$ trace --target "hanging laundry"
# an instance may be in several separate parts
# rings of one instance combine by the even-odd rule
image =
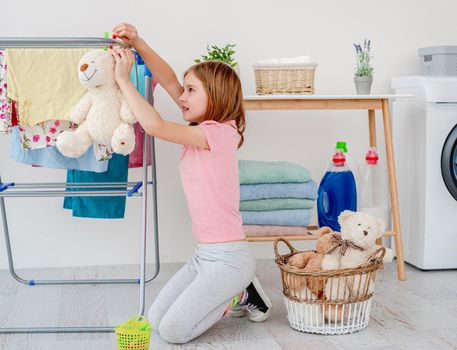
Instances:
[[[0,134],[10,134],[12,127],[12,104],[11,100],[7,96],[7,88],[6,71],[7,67],[5,59],[5,52],[2,50],[0,50]]]
[[[110,149],[103,145],[97,145],[95,152],[107,158],[112,157],[109,161],[108,171],[103,174],[97,174],[88,172],[72,171],[67,171],[67,182],[126,182],[128,175],[128,167],[137,167],[142,166],[143,152],[143,144],[144,132],[141,128],[141,124],[137,123],[134,126],[136,138],[136,146],[133,152],[129,156],[125,156],[118,154],[111,154]],[[117,196],[115,197],[66,197],[64,200],[64,209],[72,209],[73,215],[79,217],[102,218],[110,218],[115,219],[124,217],[125,209],[126,197]],[[131,73],[131,80],[138,89],[141,95],[144,96],[144,65],[138,65],[138,81],[136,78],[137,74],[134,68]],[[152,85],[153,92],[158,82],[153,78]],[[151,164],[150,154],[148,154],[148,166]],[[128,160],[133,157],[132,161]],[[148,147],[148,153],[150,152]]]
[[[65,130],[73,129],[75,125],[69,121],[65,120],[50,120],[48,121],[42,122],[33,126],[25,127],[20,126],[19,129],[21,144],[24,150],[28,150],[55,146],[55,142],[59,134]]]
[[[134,168],[143,166],[143,145],[144,141],[145,133],[140,124],[136,123],[134,126],[134,130],[136,139],[135,147],[133,151],[129,156],[129,168]],[[130,78],[133,83],[137,88],[141,95],[144,96],[144,71],[145,73],[144,65],[138,65],[138,73],[134,66],[131,72]],[[152,93],[154,93],[155,88],[157,84],[157,80],[153,77],[151,85]],[[147,165],[151,165],[151,158],[150,147],[148,147],[148,154]],[[137,78],[137,72],[138,74],[138,81]]]
[[[10,140],[10,158],[19,163],[40,166],[50,168],[83,170],[97,172],[105,172],[108,168],[108,161],[103,161],[103,162],[96,160],[92,146],[89,149],[85,154],[78,158],[69,158],[64,156],[54,147],[48,147],[36,149],[24,150],[21,144],[20,134],[18,125],[12,128],[12,132]]]
[[[11,123],[12,127],[19,125],[18,121],[17,114],[16,102],[12,100],[10,100],[11,102],[11,108],[12,106],[11,113]]]
[[[78,217],[116,219],[124,217],[126,200],[126,196],[114,196],[112,197],[66,197],[64,200],[64,208],[72,210],[73,216]],[[102,182],[126,182],[128,175],[128,162],[129,157],[114,153],[109,161],[108,170],[104,173],[99,173],[71,170],[67,171],[67,183]],[[121,187],[116,189],[126,189]]]
[[[21,144],[24,150],[30,150],[48,147],[54,147],[58,135],[65,130],[75,129],[77,125],[67,120],[48,120],[32,126],[20,126],[19,129]],[[92,149],[96,160],[103,161],[110,159],[112,152],[111,147],[95,143],[94,144]],[[17,122],[15,123],[16,106],[19,104],[15,101],[12,101],[12,125],[14,126]]]
[[[6,49],[6,58],[8,66],[7,83],[7,97],[19,102],[18,115],[21,126],[31,126],[47,120],[69,120],[71,111],[87,90],[79,82],[76,71],[79,60],[89,49],[35,49]]]

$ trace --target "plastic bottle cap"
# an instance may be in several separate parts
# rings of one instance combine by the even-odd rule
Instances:
[[[336,144],[336,148],[339,149],[343,150],[345,154],[346,153],[348,152],[347,149],[347,143],[343,141],[338,141]]]
[[[345,156],[343,152],[344,151],[337,151],[333,156],[333,158],[332,158],[334,166],[344,166],[346,161]]]
[[[367,153],[365,158],[368,164],[371,164],[376,165],[378,162],[379,158],[377,153],[376,150],[372,149],[370,149]]]

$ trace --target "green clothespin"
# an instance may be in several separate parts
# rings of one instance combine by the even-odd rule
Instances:
[[[104,32],[104,38],[108,39],[109,37],[109,33],[108,32]],[[103,50],[107,51],[108,50],[108,46],[105,46],[104,45]]]

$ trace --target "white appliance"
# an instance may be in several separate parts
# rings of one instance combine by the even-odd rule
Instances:
[[[416,76],[392,78],[392,86],[396,94],[413,94],[414,98],[394,100],[392,111],[392,126],[397,175],[401,224],[403,236],[405,261],[421,269],[457,269],[457,77]]]

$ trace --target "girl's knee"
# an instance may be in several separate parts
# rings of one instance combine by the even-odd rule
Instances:
[[[161,319],[159,318],[159,314],[152,305],[149,309],[147,317],[147,319],[152,329],[157,330],[159,329],[159,327]]]
[[[182,327],[182,323],[176,321],[166,317],[164,317],[160,323],[158,330],[161,337],[163,339],[169,343],[178,344],[183,344],[188,342],[193,339],[190,335],[190,332]]]

